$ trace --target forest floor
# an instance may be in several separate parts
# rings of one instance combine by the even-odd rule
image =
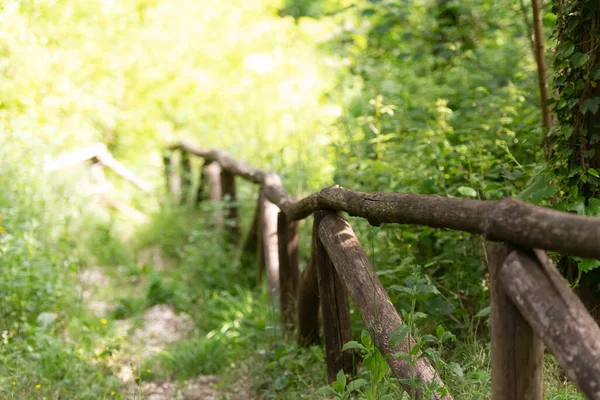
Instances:
[[[141,380],[140,368],[150,358],[159,354],[169,346],[189,339],[195,326],[189,314],[176,312],[173,306],[164,304],[157,304],[145,310],[138,316],[114,321],[112,328],[112,336],[120,341],[120,349],[114,352],[109,364],[113,374],[122,382],[124,390],[120,395],[123,399],[169,400],[173,399],[190,400],[245,400],[249,398],[238,386],[232,393],[219,387],[220,376],[215,375],[202,375],[195,378],[182,381],[171,379],[161,379],[150,381]],[[118,266],[84,268],[79,275],[79,286],[81,299],[91,313],[101,319],[102,323],[108,323],[107,318],[117,307],[117,299],[114,294],[125,293],[142,297],[146,294],[140,291],[138,278],[126,280],[119,279],[109,272],[118,271]],[[139,267],[149,262],[159,269],[163,269],[168,261],[160,253],[159,248],[149,248],[140,253]]]

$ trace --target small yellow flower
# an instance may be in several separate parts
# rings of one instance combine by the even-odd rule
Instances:
[[[412,245],[410,244],[408,244],[407,248],[410,249],[411,249]]]
[[[13,386],[17,384],[16,383],[14,380],[12,383]]]
[[[104,325],[106,325],[108,321],[107,320],[103,318],[102,320],[101,318],[101,323]]]
[[[149,369],[147,369],[147,373],[151,373],[151,370]]]
[[[81,348],[76,351],[80,354],[83,354],[83,350]]]
[[[41,387],[40,383],[39,385],[38,383],[35,387],[36,389],[40,389]]]
[[[113,396],[117,393],[113,391],[112,391],[111,394],[111,396]]]

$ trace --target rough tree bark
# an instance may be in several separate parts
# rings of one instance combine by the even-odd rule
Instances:
[[[532,0],[533,21],[534,31],[534,41],[535,45],[534,54],[537,66],[542,116],[542,126],[544,130],[543,142],[545,152],[548,153],[549,142],[548,141],[548,132],[553,122],[551,111],[548,102],[550,98],[547,76],[547,68],[545,56],[544,41],[542,18],[542,0]]]
[[[350,351],[342,352],[343,345],[352,339],[352,329],[346,291],[342,281],[336,272],[320,239],[317,239],[315,249],[315,262],[319,285],[319,292],[322,314],[328,379],[330,383],[336,380],[337,373],[342,370],[346,373],[353,373],[353,355]],[[314,215],[315,230],[317,230],[321,220],[330,212],[324,211],[317,211]]]
[[[309,259],[306,267],[302,273],[298,293],[298,307],[297,311],[298,321],[298,343],[304,346],[308,346],[316,344],[320,344],[319,330],[320,326],[319,321],[319,308],[320,304],[317,271],[315,260],[316,241],[318,236],[317,226],[313,223],[313,229],[311,237],[311,250]]]
[[[203,177],[204,175],[206,179],[206,186],[208,190],[208,198],[211,202],[216,203],[222,201],[222,190],[221,173],[222,169],[218,162],[210,162],[203,165],[204,171]],[[224,226],[224,221],[222,216],[220,213],[216,213],[213,218],[213,221],[216,227],[223,228]]]
[[[373,337],[374,343],[384,356],[392,355],[398,352],[408,353],[410,349],[414,347],[414,340],[407,338],[395,346],[391,346],[390,339],[391,332],[404,323],[398,314],[386,293],[372,267],[361,245],[347,221],[339,215],[329,214],[322,219],[319,228],[319,236],[339,276],[344,283],[353,302],[359,312],[364,323],[369,329]],[[404,380],[411,380],[414,372],[414,377],[428,387],[432,385],[440,387],[445,386],[427,359],[421,358],[416,359],[412,367],[402,358],[390,356],[387,361],[395,377],[404,381],[402,385],[408,393],[413,393],[413,387]],[[435,391],[432,398],[448,400],[453,399],[450,394],[443,396]],[[423,394],[420,389],[415,389],[416,399],[423,399]]]
[[[240,252],[240,258],[242,261],[242,265],[247,265],[246,261],[250,262],[250,257],[255,257],[258,253],[258,225],[260,209],[260,197],[258,197],[256,203],[252,220],[250,227],[247,233]],[[264,268],[264,263],[261,268],[260,264],[258,267],[259,269],[257,272],[257,282],[260,283],[262,276],[262,268]]]
[[[541,400],[543,396],[543,357],[544,349],[543,344],[506,293],[500,279],[500,273],[503,264],[510,251],[506,245],[496,244],[488,244],[487,248],[489,267],[489,280],[491,313],[492,373],[492,399],[497,400]]]
[[[227,202],[226,206],[227,208],[225,226],[232,242],[235,246],[239,246],[240,240],[240,232],[239,209],[237,202],[237,192],[235,179],[235,175],[225,170],[221,170],[221,180],[223,200]]]
[[[264,263],[266,271],[267,281],[267,287],[271,301],[274,301],[279,295],[279,287],[280,283],[279,270],[278,240],[277,235],[277,217],[279,212],[279,208],[267,199],[261,191],[260,214],[259,228],[260,236],[260,242],[262,246],[262,252],[264,255]]]
[[[205,161],[200,165],[197,189],[195,201],[196,206],[199,206],[207,197],[207,175],[205,165],[206,167],[207,162]]]
[[[528,322],[534,329],[551,351],[572,381],[576,383],[589,399],[600,400],[600,329],[577,296],[567,285],[558,271],[551,263],[543,251],[527,252],[515,249],[506,259],[499,273],[500,278],[506,292]]]
[[[283,212],[279,212],[277,224],[279,255],[280,299],[280,313],[282,330],[287,337],[294,331],[296,319],[296,308],[299,278],[300,278],[298,251],[299,240],[298,231],[298,222],[294,221],[288,222],[287,218]]]
[[[189,153],[185,152],[181,152],[180,165],[181,163],[181,189],[180,204],[184,205],[188,203],[192,189],[192,173],[191,162]]]
[[[530,205],[515,199],[508,198],[498,201],[484,201],[439,197],[441,196],[397,193],[362,193],[334,186],[326,188],[301,200],[294,199],[281,185],[281,180],[277,174],[252,167],[247,164],[238,162],[225,152],[215,150],[203,151],[185,142],[170,147],[174,149],[183,149],[209,160],[217,160],[223,168],[250,181],[262,184],[266,198],[279,207],[291,221],[305,218],[318,209],[325,209],[345,211],[352,215],[361,216],[374,225],[386,223],[417,224],[440,228],[452,229],[484,235],[488,240],[506,242],[527,248],[540,248],[583,257],[600,257],[600,219],[581,216]]]

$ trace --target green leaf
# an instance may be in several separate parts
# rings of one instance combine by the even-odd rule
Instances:
[[[402,323],[404,324],[398,326],[391,332],[390,337],[390,344],[395,347],[398,343],[402,342],[407,335],[409,331],[410,327],[406,324]]]
[[[461,366],[458,364],[454,362],[451,362],[447,364],[448,369],[453,373],[459,377],[463,377],[464,374]]]
[[[585,64],[588,60],[590,55],[579,52],[575,52],[570,58],[571,62],[571,65],[575,68],[579,68]]]
[[[585,197],[581,196],[580,196],[569,202],[564,205],[565,212],[566,211],[573,211],[581,215],[585,214]]]
[[[532,183],[522,192],[520,193],[519,197],[523,200],[528,200],[536,204],[540,203],[541,200],[549,198],[555,195],[557,189],[552,185],[549,182],[550,179],[544,175],[538,175],[533,178]]]
[[[592,198],[593,199],[589,199],[589,201],[585,211],[585,214],[589,216],[600,216],[600,199]]]
[[[366,351],[366,347],[361,344],[355,341],[349,341],[343,345],[342,351],[344,351],[352,349],[358,349],[362,351]]]
[[[600,105],[600,97],[592,97],[594,98],[589,98],[585,99],[580,110],[581,113],[585,115],[588,111],[592,113],[592,114],[596,114]]]
[[[579,270],[583,272],[587,272],[597,268],[600,266],[600,260],[596,259],[580,259],[578,260],[577,261]]]
[[[341,370],[337,373],[336,380],[331,385],[335,388],[337,392],[342,393],[344,393],[346,385],[346,377],[343,370]]]
[[[361,335],[361,343],[367,348],[369,348],[371,345],[372,341],[368,331],[364,330],[362,330]]]
[[[414,356],[415,355],[417,355],[421,349],[423,344],[419,342],[416,342],[414,346],[411,348],[409,353]]]
[[[348,384],[347,389],[348,392],[352,392],[357,390],[362,387],[368,384],[367,380],[363,379],[355,379]]]
[[[480,310],[476,315],[476,317],[485,317],[489,316],[491,310],[490,306],[489,306]]]
[[[430,334],[426,334],[422,336],[421,336],[420,340],[427,343],[433,343],[437,342],[437,338],[434,336]]]
[[[600,80],[600,64],[596,64],[592,70],[591,73],[591,78],[594,80]]]
[[[397,285],[393,285],[389,287],[388,291],[397,291],[402,293],[413,294],[413,289],[409,288],[405,286]]]
[[[316,394],[326,396],[331,396],[336,397],[338,393],[336,390],[329,386],[325,386],[327,387],[323,387],[317,390]]]
[[[575,48],[574,44],[572,43],[564,43],[561,47],[561,48],[557,54],[557,58],[562,59],[568,58],[574,52]]]
[[[593,168],[589,168],[588,171],[589,174],[595,177],[599,177],[600,176],[599,172],[595,169]]]
[[[470,187],[462,186],[461,185],[458,189],[458,192],[462,195],[467,197],[471,197],[475,198],[477,197],[477,193],[476,190]]]
[[[444,336],[445,330],[443,326],[442,325],[438,325],[436,329],[436,334],[439,339],[440,339]]]

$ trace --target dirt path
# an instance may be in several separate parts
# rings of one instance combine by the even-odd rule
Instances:
[[[191,317],[184,313],[177,314],[170,305],[159,304],[146,309],[140,319],[127,319],[114,321],[115,330],[114,334],[120,343],[120,350],[116,351],[110,359],[109,366],[123,384],[123,390],[120,394],[123,399],[173,400],[246,400],[249,398],[242,393],[231,394],[218,389],[219,377],[213,375],[201,376],[181,382],[171,380],[135,381],[139,375],[136,370],[147,359],[157,354],[171,344],[188,339],[194,327]],[[118,291],[118,282],[114,282],[101,268],[89,268],[80,273],[80,289],[83,302],[90,311],[99,318],[107,318],[115,308],[114,299],[109,297]]]

